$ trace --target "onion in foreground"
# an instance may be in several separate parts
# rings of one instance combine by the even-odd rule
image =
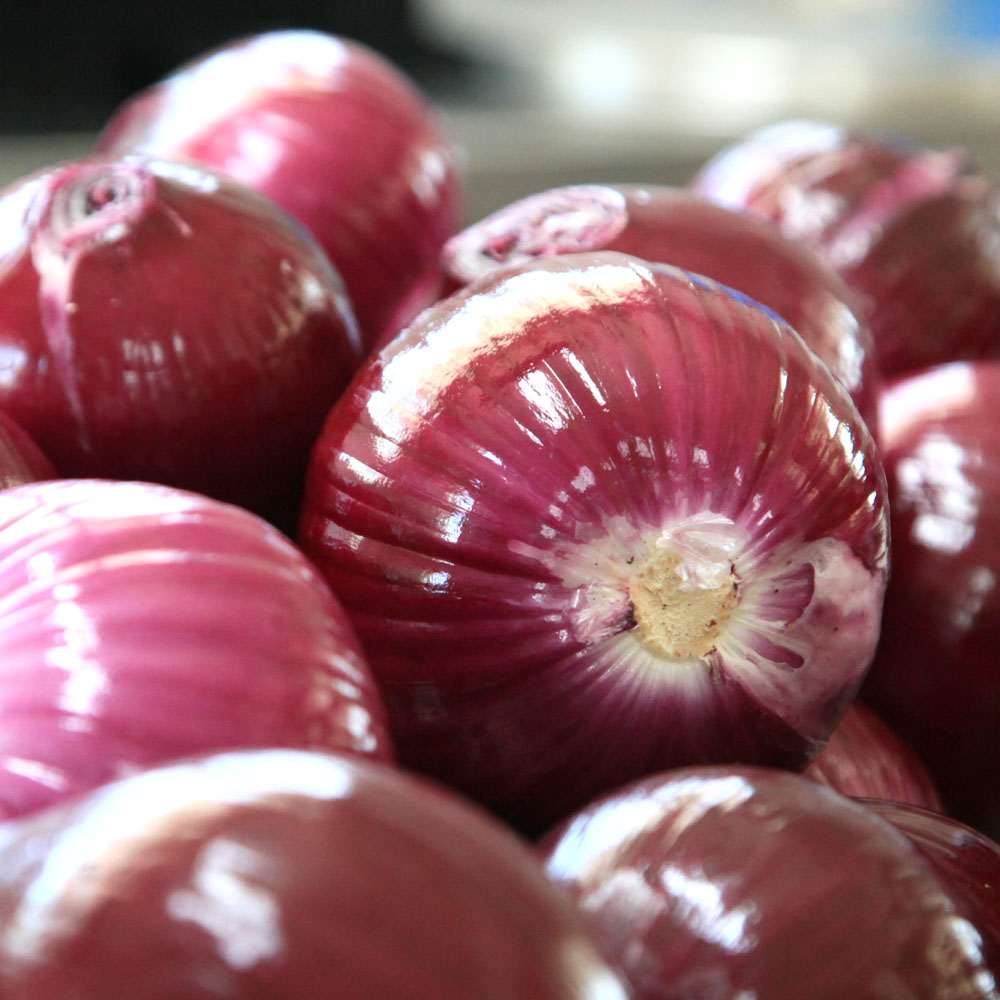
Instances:
[[[861,682],[875,648],[886,572],[887,519],[881,458],[850,397],[798,335],[775,315],[704,278],[608,252],[550,258],[494,273],[438,305],[367,363],[332,412],[314,451],[300,531],[301,543],[349,610],[385,697],[401,759],[462,789],[525,828],[543,826],[600,791],[665,765],[741,759],[801,768],[825,740]]]
[[[343,751],[387,762],[392,756],[382,705],[356,637],[340,605],[306,559],[280,532],[245,510],[182,491],[141,483],[65,480],[24,485],[0,492],[0,716],[0,817],[18,816],[137,769],[190,753],[244,746],[285,746]]]
[[[264,750],[204,757],[145,772],[28,819],[0,827],[0,993],[7,997],[94,1000],[444,1000],[627,1000],[628,992],[597,952],[575,910],[550,882],[526,845],[467,803],[395,770],[347,758],[297,751]]]

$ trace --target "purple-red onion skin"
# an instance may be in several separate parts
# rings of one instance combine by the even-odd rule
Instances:
[[[862,695],[917,752],[933,773],[949,811],[995,838],[1000,831],[1000,793],[993,768],[1000,757],[1000,665],[995,652],[1000,642],[1000,426],[1000,362],[982,361],[941,366],[895,380],[882,395],[880,425],[889,484],[894,570],[886,595],[881,641]]]
[[[127,101],[107,122],[96,144],[102,156],[136,151],[201,162],[223,171],[273,199],[310,229],[343,277],[368,347],[392,335],[438,295],[443,280],[438,257],[443,242],[459,227],[464,207],[464,171],[461,154],[443,119],[426,94],[390,61],[358,42],[313,31],[273,31],[232,42],[193,60]]]
[[[773,314],[707,279],[612,252],[559,256],[491,274],[439,304],[363,366],[350,391],[334,406],[314,451],[298,538],[351,614],[386,700],[401,761],[456,786],[525,829],[545,826],[601,791],[663,766],[742,759],[801,768],[829,734],[865,674],[877,637],[888,545],[882,461],[851,399],[801,338]],[[713,605],[658,624],[660,608],[683,606],[691,592]],[[677,558],[662,574],[656,560]]]
[[[825,745],[804,771],[806,776],[850,797],[866,797],[902,803],[939,811],[944,808],[939,791],[925,764],[912,749],[899,738],[870,707],[857,700],[851,703]]]
[[[0,194],[0,346],[7,361],[0,391],[0,407],[24,428],[63,476],[155,481],[203,493],[277,519],[298,507],[308,452],[330,406],[339,396],[362,359],[360,336],[340,279],[312,238],[267,199],[241,185],[200,168],[130,156],[120,161],[88,160],[54,166],[15,183]]]
[[[303,554],[279,531],[246,510],[183,491],[150,484],[92,480],[58,480],[0,490],[0,717],[0,817],[19,816],[130,772],[190,753],[247,746],[283,746],[339,751],[386,762],[394,758],[382,703],[354,632],[342,608]]]
[[[682,189],[657,185],[577,185],[551,189],[526,197],[465,228],[446,243],[442,255],[445,273],[457,288],[497,267],[555,254],[609,250],[675,266],[704,275],[744,293],[781,315],[826,363],[847,388],[870,428],[875,426],[878,377],[874,361],[872,334],[851,292],[841,278],[810,249],[781,235],[773,226],[744,212],[723,207]]]
[[[580,915],[548,879],[529,846],[467,802],[394,769],[332,755],[280,749],[210,755],[146,772],[0,829],[0,995],[29,1000],[444,1000],[629,1000],[626,989],[591,942]]]
[[[928,1000],[996,998],[997,967],[990,964],[985,936],[963,898],[904,834],[867,807],[793,773],[742,767],[684,768],[638,781],[584,808],[545,837],[539,847],[551,878],[575,899],[611,959],[619,963],[630,980],[636,1000],[686,1000],[691,997],[757,997],[769,1000],[845,1000]]]
[[[30,436],[13,420],[5,413],[0,410],[0,490],[32,482],[55,478],[57,473],[48,458]]]
[[[709,162],[692,181],[691,188],[700,195],[765,218],[787,236],[813,249],[845,279],[871,325],[880,373],[888,377],[955,360],[1000,357],[1000,261],[995,250],[1000,234],[1000,186],[962,151],[927,149],[877,135],[811,122],[785,122],[753,133]]]

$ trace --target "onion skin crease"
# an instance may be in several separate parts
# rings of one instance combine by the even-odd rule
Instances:
[[[130,772],[187,754],[246,746],[282,746],[338,751],[388,762],[393,758],[383,706],[353,630],[342,608],[302,553],[275,528],[245,510],[187,492],[151,484],[93,480],[57,480],[0,490],[0,593],[0,818],[20,816]]]
[[[872,334],[850,290],[837,274],[809,249],[783,236],[769,223],[740,211],[717,205],[682,189],[658,185],[572,185],[542,191],[515,202],[464,229],[447,242],[441,254],[446,275],[457,288],[498,267],[556,254],[605,250],[623,252],[650,261],[670,264],[705,276],[744,293],[781,315],[825,362],[847,388],[871,430],[876,426],[878,375],[874,359]]]
[[[278,30],[235,40],[192,60],[125,102],[109,119],[97,139],[98,154],[112,157],[134,152],[198,162],[217,169],[268,196],[309,229],[343,277],[367,347],[393,335],[438,295],[443,281],[438,256],[443,242],[459,227],[464,207],[464,160],[443,119],[426,94],[393,64],[361,43],[316,31]]]
[[[140,157],[117,160],[86,160],[57,165],[22,179],[0,193],[0,349],[5,359],[0,405],[37,443],[62,477],[157,481],[238,504],[285,526],[297,513],[309,450],[326,414],[362,360],[360,336],[340,279],[314,240],[271,202],[251,190],[201,168]]]
[[[775,315],[705,278],[612,252],[552,257],[491,274],[439,304],[363,366],[350,391],[334,406],[313,453],[298,538],[350,613],[386,700],[401,761],[457,787],[525,829],[538,828],[628,778],[679,763],[739,760],[801,768],[827,738],[864,676],[875,647],[887,566],[887,518],[881,457],[849,396],[797,334]]]
[[[754,996],[771,1000],[905,1000],[996,1000],[998,969],[988,940],[994,929],[976,924],[982,913],[967,907],[967,894],[905,834],[876,811],[796,774],[769,769],[719,766],[685,768],[645,778],[587,806],[551,832],[538,846],[550,877],[576,900],[608,955],[620,963],[632,985],[635,1000]]]
[[[883,376],[890,377],[950,361],[1000,357],[1000,261],[996,249],[1000,234],[1000,185],[962,150],[923,148],[888,137],[819,122],[791,121],[764,127],[712,158],[692,180],[690,187],[698,195],[766,219],[788,237],[812,249],[841,276],[853,292],[872,329],[877,366]]]
[[[178,1000],[597,1000],[628,1000],[627,990],[598,953],[575,909],[549,881],[529,847],[471,804],[395,769],[334,755],[274,749],[205,756],[144,772],[19,822],[0,826],[0,995],[28,1000]]]

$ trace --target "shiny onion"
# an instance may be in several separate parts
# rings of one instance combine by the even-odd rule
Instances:
[[[390,61],[358,42],[314,31],[282,30],[235,40],[192,60],[126,102],[107,122],[96,143],[100,155],[115,156],[138,151],[174,159],[189,159],[214,167],[272,198],[310,230],[342,274],[368,347],[396,332],[437,295],[442,281],[438,256],[442,244],[460,225],[464,198],[463,160],[444,120],[423,91]]]
[[[335,405],[314,450],[300,528],[300,542],[346,604],[386,699],[402,761],[458,787],[526,828],[541,826],[610,786],[657,768],[698,761],[746,760],[800,767],[819,749],[859,685],[874,652],[887,567],[887,517],[881,460],[855,405],[827,368],[776,315],[702,277],[610,252],[555,257],[490,274],[432,309],[363,367],[349,392]]]
[[[393,758],[382,705],[354,633],[341,607],[300,551],[279,531],[245,510],[190,493],[151,484],[93,480],[61,480],[11,487],[0,495],[0,818],[24,814],[140,768],[190,753],[247,746],[284,746],[342,751],[385,761]]]
[[[549,881],[527,845],[471,805],[394,769],[336,755],[273,749],[211,755],[144,772],[16,823],[0,826],[0,994],[7,997],[89,1000],[524,1000],[628,1000],[628,992],[591,943],[579,914]]]

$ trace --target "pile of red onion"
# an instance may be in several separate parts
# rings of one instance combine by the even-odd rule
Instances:
[[[463,218],[464,156],[433,100],[386,58],[359,43],[313,31],[273,31],[205,52],[112,112],[89,157],[40,169],[0,192],[0,996],[76,1000],[630,1000],[996,1000],[1000,995],[1000,675],[993,652],[1000,640],[1000,184],[967,156],[817,122],[780,123],[722,149],[684,189],[655,183],[582,183],[535,192],[480,220]]]

